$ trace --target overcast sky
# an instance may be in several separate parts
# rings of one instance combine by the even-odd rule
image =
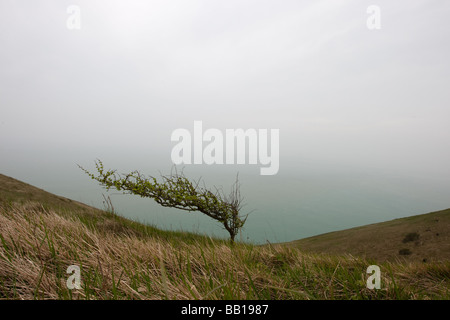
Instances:
[[[97,156],[117,166],[129,161],[129,169],[139,169],[138,164],[154,162],[170,165],[171,133],[178,128],[193,129],[193,120],[202,120],[204,128],[280,129],[280,174],[305,163],[314,163],[325,169],[335,165],[355,166],[363,169],[429,176],[446,179],[450,176],[450,2],[446,0],[371,1],[351,0],[195,0],[49,1],[1,0],[0,6],[0,172],[13,174],[35,170],[46,163],[91,164]],[[378,5],[381,10],[381,30],[369,30],[366,26],[368,5]],[[70,4],[80,8],[81,30],[70,30],[67,26]],[[112,161],[125,158],[122,163]]]

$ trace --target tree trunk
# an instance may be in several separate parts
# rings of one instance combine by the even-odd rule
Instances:
[[[233,246],[234,242],[235,234],[234,233],[230,233],[230,242]]]

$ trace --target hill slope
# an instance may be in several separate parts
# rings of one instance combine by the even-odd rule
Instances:
[[[34,201],[53,208],[72,210],[89,210],[98,211],[98,210],[83,203],[50,193],[31,185],[0,173],[0,200],[4,201],[12,201],[16,202],[21,201]]]
[[[309,254],[290,246],[257,246],[241,243],[232,246],[226,241],[190,233],[164,231],[119,217],[113,213],[91,208],[82,204],[49,193],[11,178],[0,175],[0,299],[209,299],[213,300],[258,299],[450,299],[450,262],[410,263],[387,262],[379,264],[381,271],[381,289],[375,290],[366,288],[367,268],[373,262],[347,255]],[[81,284],[79,288],[70,289],[67,284],[69,276],[67,272],[69,266],[79,266]]]
[[[290,242],[286,244],[310,252],[321,252],[335,254],[341,254],[346,253],[380,261],[403,259],[410,261],[450,260],[450,209],[374,224],[324,234]]]

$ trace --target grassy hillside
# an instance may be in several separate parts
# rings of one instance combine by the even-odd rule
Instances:
[[[227,242],[191,233],[162,231],[154,227],[135,223],[109,212],[98,210],[70,200],[55,196],[11,178],[0,175],[0,299],[222,299],[450,299],[450,262],[414,263],[387,262],[377,263],[381,270],[381,290],[366,289],[367,267],[376,262],[349,255],[335,255],[306,253],[293,246],[257,246],[239,243],[232,246]],[[81,289],[67,289],[66,282],[69,276],[66,271],[71,264],[81,268]]]
[[[97,210],[84,204],[67,198],[55,195],[13,178],[0,174],[0,199],[4,202],[10,201],[11,202],[16,202],[33,201],[38,202],[48,207],[57,208],[55,209],[72,210],[95,211]]]
[[[450,260],[450,209],[399,219],[320,235],[291,242],[287,244],[308,252],[323,252],[333,254],[339,254],[346,253],[380,261],[391,261],[400,260],[425,262]]]

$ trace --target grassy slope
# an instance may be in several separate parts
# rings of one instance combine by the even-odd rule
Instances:
[[[450,260],[450,209],[404,218],[394,220],[320,235],[291,242],[288,245],[299,248],[304,251],[317,252],[324,252],[334,254],[348,253],[380,261],[403,259],[410,261],[423,261]],[[410,241],[405,237],[409,234],[417,234],[418,238]],[[410,254],[399,254],[400,250],[404,250],[409,250]]]
[[[34,201],[53,208],[68,210],[76,210],[91,211],[95,209],[84,204],[67,198],[55,195],[13,178],[0,174],[0,196],[3,201]]]
[[[161,231],[156,228],[136,223],[107,212],[91,208],[85,205],[53,195],[16,180],[0,175],[0,299],[222,299],[450,299],[450,262],[412,263],[383,262],[379,264],[382,274],[382,289],[372,290],[366,288],[366,268],[375,261],[350,256],[305,253],[292,246],[255,246],[241,243],[231,246],[226,242],[190,233]],[[82,289],[69,290],[66,285],[67,275],[66,270],[69,265],[80,265]]]
[[[34,205],[39,204],[43,210],[53,210],[64,216],[69,217],[76,215],[77,218],[89,225],[94,225],[99,228],[104,228],[108,229],[112,232],[125,234],[130,233],[140,236],[148,235],[157,236],[167,239],[169,238],[174,240],[183,239],[197,240],[204,239],[205,237],[194,233],[179,231],[165,231],[149,225],[145,225],[93,207],[77,201],[53,194],[13,178],[0,174],[0,203],[15,203],[26,204],[31,202]]]

